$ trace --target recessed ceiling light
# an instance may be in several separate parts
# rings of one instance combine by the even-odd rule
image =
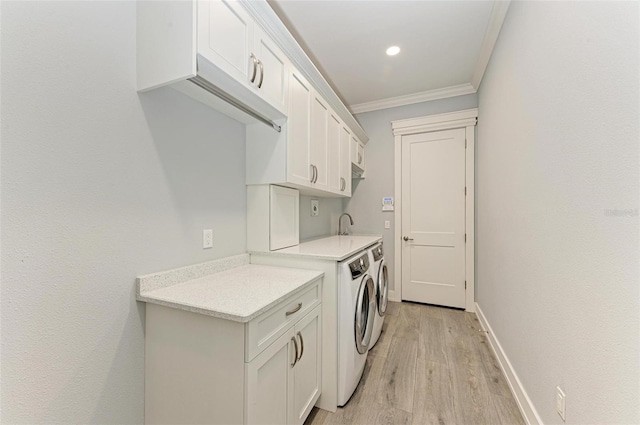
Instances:
[[[391,46],[386,50],[386,54],[390,56],[394,56],[398,54],[400,52],[400,48],[397,46]]]

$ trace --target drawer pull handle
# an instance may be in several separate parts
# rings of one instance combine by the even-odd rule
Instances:
[[[299,311],[302,307],[302,303],[300,302],[295,308],[291,310],[286,312],[286,316],[292,315],[293,314]]]
[[[299,361],[302,357],[304,352],[304,345],[303,338],[301,332],[298,332],[297,334],[300,340],[300,354],[298,358]]]
[[[298,361],[299,360],[298,353],[298,348],[297,341],[295,337],[292,337],[291,339],[294,344],[295,350],[295,357],[293,363],[291,363],[291,364],[292,369]]]

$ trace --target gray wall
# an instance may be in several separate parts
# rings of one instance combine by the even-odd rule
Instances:
[[[2,208],[1,369],[2,423],[143,423],[144,306],[134,301],[135,276],[245,252],[246,217],[244,127],[170,89],[138,96],[135,90],[135,2],[1,2],[2,47],[1,98],[2,116],[1,198]],[[202,250],[202,228],[214,229],[214,249]]]
[[[512,2],[504,25],[480,89],[477,161],[477,250],[478,302],[544,424],[562,423],[555,411],[555,387],[561,385],[567,396],[567,424],[640,423],[639,317],[639,130],[638,126],[639,60],[638,2]]]
[[[393,257],[394,258],[394,212],[382,212],[382,198],[388,196],[395,197],[394,190],[394,140],[391,128],[391,121],[473,108],[477,107],[477,94],[468,95],[358,114],[357,119],[370,137],[365,149],[366,164],[367,170],[365,179],[353,179],[353,197],[344,201],[345,210],[352,215],[355,223],[353,227],[354,233],[383,235],[383,240],[390,278],[390,290],[395,290]],[[384,229],[384,220],[390,220],[391,229]]]
[[[323,198],[312,196],[300,195],[300,239],[303,240],[315,238],[323,236],[336,235],[338,227],[338,219],[343,211],[342,198]],[[319,201],[319,216],[311,217],[311,199],[315,199]],[[343,225],[347,224],[348,219],[344,218]]]

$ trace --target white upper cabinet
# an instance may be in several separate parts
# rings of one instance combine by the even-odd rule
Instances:
[[[367,140],[366,134],[265,0],[137,0],[137,86],[139,91],[146,91],[165,86],[170,86],[246,125],[246,184],[275,184],[299,189],[301,193],[327,197],[351,196],[350,176],[342,169],[347,158],[355,162],[364,152],[345,154],[340,127],[346,129],[353,139]],[[363,164],[354,163],[353,170],[358,171]]]
[[[246,7],[246,2],[235,0],[197,0],[193,1],[175,0],[160,1],[138,0],[137,8],[137,87],[140,92],[166,86],[170,86],[207,105],[245,124],[261,122],[277,129],[276,121],[286,119],[286,80],[289,61],[275,42],[266,34]]]
[[[198,53],[282,111],[286,110],[285,106],[286,57],[273,41],[238,2],[233,0],[198,0]]]
[[[299,189],[301,193],[324,197],[351,197],[351,162],[350,143],[358,143],[352,132],[328,104],[308,82],[297,69],[290,67],[288,84],[288,118],[286,122],[286,133],[275,133],[265,126],[256,124],[247,126],[247,176],[246,181],[248,185],[276,184]],[[353,157],[357,157],[358,153],[356,148]]]

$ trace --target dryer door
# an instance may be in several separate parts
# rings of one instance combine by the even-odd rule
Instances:
[[[386,264],[384,260],[382,260],[378,269],[376,298],[377,302],[378,313],[380,316],[384,316],[386,311],[388,299],[388,272]]]
[[[376,307],[374,278],[367,274],[361,280],[358,292],[355,316],[355,342],[358,353],[363,354],[367,353],[372,334]]]

